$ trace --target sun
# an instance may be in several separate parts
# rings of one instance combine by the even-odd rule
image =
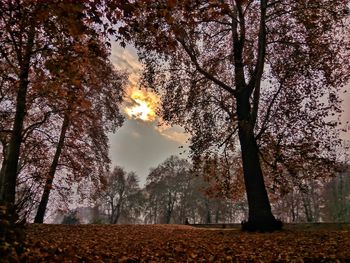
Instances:
[[[151,92],[143,90],[139,90],[131,89],[128,93],[128,97],[126,100],[126,104],[125,111],[128,117],[132,119],[139,119],[143,121],[154,121],[156,118],[156,110],[158,105],[159,99],[157,95]]]

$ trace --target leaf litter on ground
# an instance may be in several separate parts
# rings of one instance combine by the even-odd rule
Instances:
[[[181,225],[66,225],[30,224],[27,228],[27,248],[22,256],[23,262],[350,262],[350,229],[326,229],[318,228],[317,230],[292,228],[272,233],[246,233],[236,229],[207,229]]]

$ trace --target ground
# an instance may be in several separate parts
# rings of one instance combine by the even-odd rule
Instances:
[[[44,225],[32,224],[27,226],[27,237],[28,247],[23,256],[23,262],[350,262],[350,226],[336,227],[320,225],[286,226],[283,231],[271,233],[242,233],[238,227],[228,228],[196,228],[191,226],[169,225]]]

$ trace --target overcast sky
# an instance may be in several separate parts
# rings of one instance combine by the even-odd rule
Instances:
[[[110,134],[110,154],[113,166],[116,165],[122,166],[127,171],[134,171],[139,177],[141,185],[143,185],[151,167],[155,167],[171,155],[177,155],[186,156],[187,152],[183,153],[187,149],[186,144],[187,136],[180,127],[159,127],[156,117],[151,121],[146,121],[127,116],[125,124],[117,130],[115,134]],[[135,50],[129,47],[124,49],[116,45],[113,45],[111,57],[112,62],[118,69],[130,72],[130,81],[127,93],[129,97],[133,89],[136,89],[137,83],[137,77],[141,67]],[[343,104],[344,112],[342,122],[350,121],[350,88],[349,84],[346,89],[347,91],[343,96],[344,101]],[[345,133],[344,137],[350,140],[350,133]],[[132,104],[132,101],[128,101],[127,104]]]
[[[143,185],[149,172],[150,168],[154,168],[171,155],[187,156],[187,150],[186,142],[188,138],[181,127],[168,127],[160,126],[156,117],[151,120],[146,121],[126,115],[125,124],[117,130],[115,134],[110,134],[110,154],[112,162],[112,166],[118,165],[122,167],[128,172],[133,171],[139,176],[140,182]],[[133,100],[129,101],[128,98],[134,90],[137,90],[137,77],[141,67],[135,50],[129,47],[125,49],[113,44],[111,59],[113,63],[118,69],[128,71],[130,75],[129,79],[130,81],[127,91],[127,101],[122,110],[125,114],[125,107],[133,104]],[[152,94],[145,94],[149,99],[153,100],[153,103],[157,103],[156,95]]]

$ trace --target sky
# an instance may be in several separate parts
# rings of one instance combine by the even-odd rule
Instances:
[[[137,85],[138,75],[141,69],[136,50],[130,47],[124,49],[114,44],[112,48],[111,60],[117,69],[129,72],[129,83],[126,91],[125,102],[122,107],[122,111],[126,117],[124,125],[113,134],[109,134],[110,144],[110,155],[112,162],[112,168],[116,165],[123,167],[128,172],[134,171],[140,179],[140,184],[144,185],[147,176],[151,168],[154,168],[164,161],[172,155],[178,155],[186,158],[188,151],[186,142],[189,136],[185,134],[183,128],[176,126],[172,127],[162,126],[159,125],[159,120],[155,113],[158,104],[160,100],[158,96],[150,92],[139,90]]]
[[[137,84],[138,74],[142,68],[138,60],[136,50],[131,47],[122,48],[116,44],[112,44],[111,60],[117,69],[127,71],[130,75],[125,97],[126,101],[122,107],[122,111],[126,117],[124,125],[113,134],[109,134],[110,144],[110,155],[112,162],[112,168],[116,165],[123,167],[128,172],[134,171],[139,177],[141,186],[144,185],[147,176],[151,168],[154,168],[171,155],[179,155],[186,158],[188,154],[188,147],[187,140],[189,137],[181,127],[169,127],[159,126],[159,120],[155,113],[156,107],[160,100],[155,94],[137,89]],[[342,122],[350,121],[350,84],[343,89],[347,91],[341,95],[343,99],[343,109]],[[343,138],[350,140],[350,132],[342,134]]]

